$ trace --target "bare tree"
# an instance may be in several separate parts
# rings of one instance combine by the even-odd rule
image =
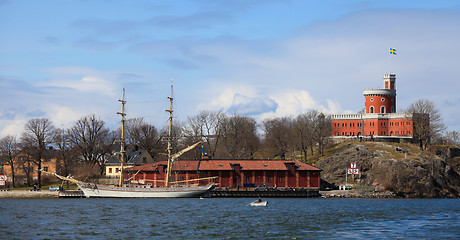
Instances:
[[[186,136],[193,139],[192,141],[195,142],[205,139],[208,153],[211,158],[215,157],[218,145],[222,137],[221,131],[222,129],[221,127],[223,119],[226,118],[225,114],[221,112],[202,111],[198,114],[187,119],[187,124],[184,130]]]
[[[27,145],[31,149],[32,158],[34,162],[37,166],[39,170],[41,169],[42,160],[45,156],[46,152],[46,144],[52,142],[52,133],[54,129],[54,126],[50,120],[45,118],[38,119],[32,119],[28,121],[25,125],[25,130],[22,136],[23,143]],[[38,188],[41,188],[41,172],[42,171],[38,171]]]
[[[294,122],[295,135],[294,133],[293,135],[295,143],[301,151],[303,160],[307,160],[308,150],[310,149],[312,156],[313,154],[313,147],[315,143],[314,132],[315,123],[319,112],[315,110],[311,110],[306,113],[298,115]]]
[[[109,130],[105,127],[105,123],[98,117],[93,114],[92,115],[86,116],[77,121],[74,126],[70,129],[69,134],[69,141],[73,144],[77,151],[77,158],[88,164],[92,170],[97,165],[100,169],[100,174],[103,175],[104,165],[104,157],[109,153],[110,149],[109,147],[111,143],[109,141]]]
[[[411,104],[406,111],[412,116],[413,126],[413,135],[419,142],[421,150],[425,150],[430,140],[433,136],[442,132],[446,128],[442,120],[441,114],[433,102],[429,100],[425,99],[421,99]]]
[[[273,150],[275,154],[275,156],[279,156],[281,159],[285,159],[288,150],[290,145],[291,140],[292,124],[292,119],[285,117],[282,118],[268,119],[262,122],[264,129],[264,140],[265,144]]]
[[[129,145],[135,145],[137,140],[135,135],[136,130],[140,128],[143,124],[147,124],[146,123],[143,117],[138,117],[136,118],[130,118],[126,120],[125,126],[125,130],[124,135],[126,144]],[[118,138],[121,136],[121,128],[120,126],[117,130]]]
[[[15,136],[7,135],[0,140],[0,155],[4,163],[5,163],[10,166],[11,172],[12,187],[14,188],[15,186],[15,168],[16,164],[14,160],[14,156],[15,156],[19,149],[18,143]]]
[[[136,146],[149,152],[153,158],[158,154],[160,144],[160,136],[158,131],[156,127],[145,122],[144,118],[134,118],[126,120],[126,135],[128,140],[128,144],[132,146]]]
[[[449,131],[445,133],[445,136],[444,136],[448,144],[450,144],[458,146],[460,145],[460,133],[457,131]]]
[[[188,146],[189,142],[184,142],[183,133],[183,129],[184,129],[183,125],[180,121],[174,120],[173,119],[171,133],[171,137],[172,149],[173,149],[172,153],[175,153]],[[169,137],[169,126],[165,125],[160,132],[160,137],[161,141],[160,141],[162,148],[162,153],[165,154],[167,149],[166,144]],[[186,156],[186,154],[185,154],[181,156]]]
[[[73,155],[73,148],[71,144],[69,133],[69,132],[64,129],[60,128],[57,128],[53,133],[53,141],[55,146],[59,149],[59,153],[60,155],[58,159],[60,160],[59,163],[59,168],[57,168],[57,172],[62,175],[67,176],[74,173],[72,171],[72,166],[74,166]],[[66,181],[68,187],[68,181]]]
[[[249,158],[253,159],[255,153],[259,147],[260,141],[257,135],[257,126],[256,121],[252,118],[245,116],[232,116],[221,119],[220,129],[219,131],[222,136],[222,141],[226,150],[230,155],[234,159]]]
[[[34,151],[34,148],[26,145],[23,144],[25,143],[21,143],[21,148],[24,153],[26,156],[19,157],[18,161],[18,165],[22,168],[25,174],[25,178],[27,186],[31,186],[32,184],[32,175],[34,171],[34,164],[35,164],[32,160],[32,155]]]
[[[321,113],[317,116],[314,129],[314,136],[318,146],[319,153],[324,156],[324,148],[327,144],[330,136],[331,130],[331,120],[330,116],[326,116],[322,113]]]

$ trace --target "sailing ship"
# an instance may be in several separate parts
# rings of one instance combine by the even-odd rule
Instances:
[[[177,158],[184,153],[198,146],[202,142],[198,142],[182,150],[175,154],[172,154],[172,136],[171,138],[172,129],[173,109],[172,111],[173,101],[173,87],[171,83],[171,96],[167,98],[170,100],[170,108],[165,112],[169,112],[169,132],[167,141],[169,146],[167,147],[168,155],[167,172],[164,187],[154,187],[150,185],[143,185],[125,184],[123,177],[123,166],[125,151],[124,135],[125,119],[124,104],[125,106],[125,92],[123,87],[123,97],[120,101],[122,105],[122,111],[116,114],[121,115],[121,138],[120,157],[121,168],[119,185],[115,186],[103,185],[85,182],[77,180],[71,177],[67,177],[61,176],[55,173],[50,173],[53,175],[61,179],[73,182],[83,191],[85,197],[89,198],[98,197],[121,198],[174,198],[197,197],[209,195],[210,190],[215,187],[213,183],[204,186],[183,184],[185,181],[179,181],[175,182],[171,180],[172,165]],[[194,181],[201,180],[199,179],[194,179]]]

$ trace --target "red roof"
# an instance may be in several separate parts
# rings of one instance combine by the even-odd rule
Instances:
[[[182,160],[180,161],[176,161],[173,166],[173,170],[180,171],[194,171],[198,170],[198,163],[199,165],[199,170],[204,171],[231,170],[233,170],[232,165],[239,165],[243,171],[254,170],[271,170],[288,171],[286,164],[295,164],[297,170],[304,171],[321,171],[320,169],[299,161],[293,160],[204,160],[200,161],[194,160]],[[152,171],[158,169],[158,165],[167,165],[167,161],[162,161],[154,163],[133,167],[126,170],[133,171]]]

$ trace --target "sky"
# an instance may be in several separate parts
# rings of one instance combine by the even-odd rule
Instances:
[[[111,131],[119,125],[121,106],[119,101],[125,86],[127,118],[144,117],[146,121],[160,128],[167,123],[168,97],[172,81],[174,88],[174,115],[181,122],[203,110],[217,111],[254,117],[258,121],[276,117],[293,116],[314,109],[330,114],[355,113],[364,108],[363,89],[383,88],[383,75],[389,72],[396,73],[397,111],[403,111],[412,103],[423,98],[433,101],[440,111],[449,131],[460,131],[460,2],[455,0],[425,0],[411,1],[389,0],[327,0],[321,1],[299,0],[189,0],[167,1],[145,0],[130,1],[112,0],[20,0],[0,0],[0,137],[11,135],[20,136],[27,121],[34,118],[48,118],[58,127],[69,128],[81,117],[94,114],[104,120]],[[389,48],[397,49],[397,55],[389,55]]]

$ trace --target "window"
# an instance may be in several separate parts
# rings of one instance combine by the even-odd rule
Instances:
[[[374,107],[372,105],[369,110],[370,113],[374,113]]]
[[[270,184],[273,180],[273,178],[271,177],[270,178],[269,176],[268,181]]]
[[[246,182],[250,183],[249,182],[251,181],[250,178],[251,177],[246,177]]]
[[[283,177],[279,177],[279,183],[283,183]]]
[[[118,173],[119,171],[119,169],[117,168],[115,168],[115,173]]]
[[[143,163],[147,163],[147,161],[146,157],[143,157],[143,161],[142,159]]]
[[[391,106],[391,112],[394,113],[395,112],[394,107],[395,106]]]
[[[111,172],[112,174],[112,168],[108,168],[110,174]]]
[[[372,98],[370,98],[370,102],[373,102],[375,100]]]
[[[385,98],[381,98],[381,102],[385,102]]]
[[[386,107],[384,106],[382,106],[380,112],[382,113],[386,113]]]

